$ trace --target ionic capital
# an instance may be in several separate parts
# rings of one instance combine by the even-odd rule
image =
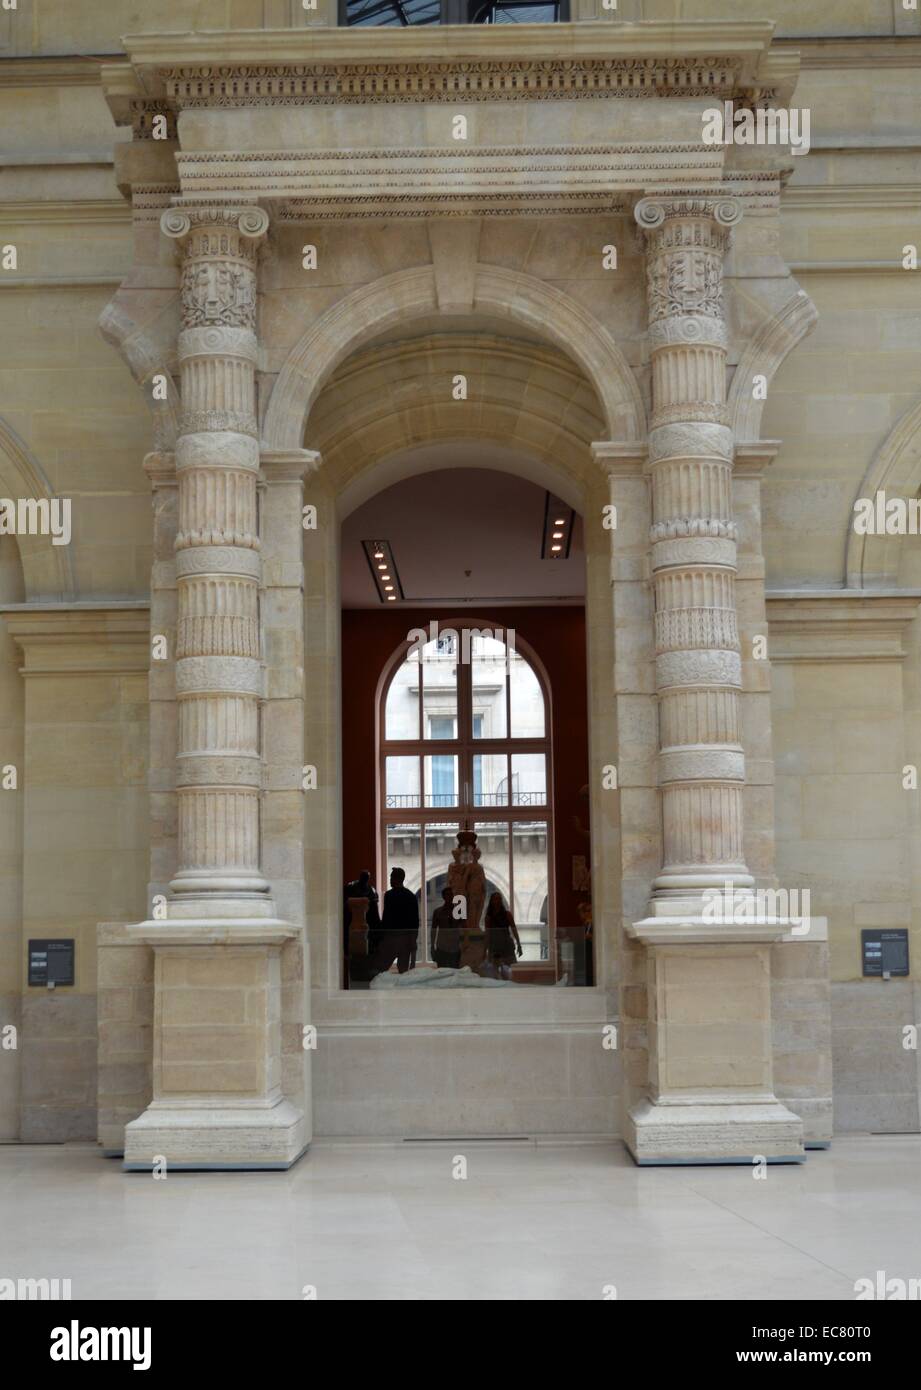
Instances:
[[[245,207],[217,204],[212,206],[184,207],[171,207],[161,215],[160,227],[164,235],[183,244],[194,231],[201,229],[222,229],[254,243],[260,241],[268,231],[269,223],[268,213],[258,206]]]
[[[730,229],[742,219],[742,207],[738,199],[719,195],[697,195],[682,197],[645,197],[639,200],[634,208],[634,218],[643,232],[654,232],[664,227],[667,222],[679,220],[710,220],[722,228]]]

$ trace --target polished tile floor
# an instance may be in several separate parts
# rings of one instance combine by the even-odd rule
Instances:
[[[614,1285],[619,1299],[852,1299],[858,1277],[921,1277],[921,1136],[840,1137],[830,1151],[812,1153],[805,1165],[770,1168],[762,1181],[740,1167],[637,1169],[619,1144],[319,1142],[289,1173],[174,1173],[165,1180],[122,1172],[118,1160],[104,1160],[92,1146],[0,1146],[0,1277],[71,1278],[73,1299],[301,1299],[311,1287],[319,1299],[603,1299]],[[454,1178],[457,1156],[466,1158],[467,1178]]]

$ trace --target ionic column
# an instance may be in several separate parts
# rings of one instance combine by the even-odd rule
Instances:
[[[664,200],[646,198],[636,206],[636,220],[645,233],[653,412],[649,437],[649,463],[652,485],[651,553],[655,601],[656,684],[659,702],[659,766],[663,821],[663,869],[655,884],[654,897],[693,897],[729,882],[743,890],[754,883],[743,858],[744,756],[740,741],[739,710],[741,667],[736,610],[736,532],[731,507],[732,437],[726,414],[726,334],[722,293],[723,259],[741,209],[734,200],[690,197]]]
[[[732,226],[740,220],[739,205],[729,198],[678,197],[641,200],[635,214],[647,237],[647,279],[653,400],[648,456],[652,498],[651,563],[655,605],[656,690],[659,706],[659,780],[662,797],[663,862],[646,919],[627,925],[627,934],[646,946],[648,1072],[646,1093],[625,1115],[624,1139],[638,1163],[800,1161],[803,1156],[803,1124],[773,1093],[770,944],[783,936],[788,924],[760,914],[743,851],[744,756],[740,740],[741,667],[736,606],[737,541],[731,503],[733,441],[726,415],[726,331],[723,309],[723,262]]]
[[[164,234],[181,242],[183,257],[181,285],[182,323],[178,351],[181,373],[182,413],[176,451],[179,509],[176,541],[177,618],[176,689],[179,711],[178,766],[178,870],[170,886],[177,904],[194,899],[199,914],[204,900],[268,898],[269,886],[260,869],[260,791],[262,783],[259,720],[262,679],[260,624],[261,560],[257,513],[259,453],[255,396],[256,332],[256,257],[269,220],[262,208],[214,207],[169,209],[160,221]]]

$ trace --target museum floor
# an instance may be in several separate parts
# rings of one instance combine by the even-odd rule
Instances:
[[[289,1173],[172,1174],[166,1181],[124,1172],[90,1145],[0,1147],[0,1277],[71,1278],[73,1299],[301,1299],[308,1284],[320,1299],[601,1299],[613,1284],[620,1299],[853,1299],[856,1278],[921,1276],[921,1136],[840,1137],[830,1151],[812,1153],[805,1165],[770,1168],[766,1180],[754,1180],[748,1168],[636,1169],[620,1145],[513,1142],[382,1144],[322,1141]],[[467,1180],[452,1178],[452,1164],[459,1153],[467,1157]]]

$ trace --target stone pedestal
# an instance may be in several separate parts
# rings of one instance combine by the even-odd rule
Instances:
[[[202,920],[178,923],[150,923],[130,930],[131,935],[155,947],[153,1099],[143,1114],[125,1127],[124,1167],[128,1170],[148,1170],[165,1159],[167,1168],[289,1168],[309,1142],[304,1112],[283,1095],[281,1075],[282,947],[296,932],[286,923],[268,920],[217,926]]]
[[[759,1157],[771,1162],[801,1161],[804,1156],[802,1121],[773,1095],[770,981],[770,945],[783,936],[787,924],[755,921],[740,928],[660,916],[635,925],[629,933],[647,945],[649,1064],[649,1095],[631,1109],[624,1136],[637,1164],[752,1162]]]

